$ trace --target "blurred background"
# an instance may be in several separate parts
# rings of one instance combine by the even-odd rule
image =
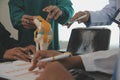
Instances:
[[[108,0],[71,0],[73,4],[73,9],[74,7],[75,12],[87,10],[95,11],[97,10],[101,10],[107,3],[108,5]],[[17,34],[18,36],[17,30],[16,30],[12,27],[9,15],[8,1],[10,0],[0,0],[0,23],[1,21],[4,26],[5,24],[6,29],[11,32],[11,37],[15,37],[13,38],[18,39]],[[67,26],[59,25],[59,36],[61,49],[66,49],[69,39],[72,29],[79,27],[86,27],[83,23],[79,24],[76,22],[69,28],[65,27]],[[114,22],[112,25],[108,26],[96,26],[99,27],[105,27],[110,29],[111,31],[111,35],[109,49],[117,48],[119,45],[119,30],[116,24]],[[94,27],[93,25],[92,27]]]

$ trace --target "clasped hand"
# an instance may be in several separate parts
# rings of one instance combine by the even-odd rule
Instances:
[[[27,54],[30,52],[32,53],[30,54],[35,54],[35,46],[31,45],[30,46],[24,47],[25,48],[19,47],[13,48],[6,51],[5,52],[3,56],[4,59],[15,60],[19,60],[30,61],[31,60],[31,56]]]

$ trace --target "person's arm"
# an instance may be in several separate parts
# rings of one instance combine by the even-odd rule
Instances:
[[[72,18],[74,11],[72,7],[72,3],[71,0],[58,0],[58,5],[57,6],[61,9],[63,13],[57,20],[60,24],[65,24]]]
[[[48,13],[46,20],[49,21],[52,19],[53,19],[59,23],[61,24],[65,24],[67,21],[68,23],[68,21],[73,15],[74,10],[73,10],[71,1],[69,0],[67,0],[63,1],[59,0],[55,2],[57,3],[56,4],[47,6],[48,7],[43,8],[43,11]],[[52,3],[52,2],[51,1],[51,3]]]
[[[0,39],[0,58],[2,59],[4,55],[6,50],[19,46],[17,45],[18,41],[13,38],[9,38],[11,37],[9,36],[5,38],[3,37],[1,41]],[[5,34],[4,35],[5,37]]]
[[[39,77],[35,80],[74,80],[72,75],[70,73],[63,65],[58,62],[49,62],[43,66],[44,71],[41,73],[40,77]]]
[[[109,4],[105,6],[102,10],[98,11],[90,11],[90,22],[87,24],[86,22],[87,26],[97,26],[104,25],[108,25],[112,24],[112,19],[116,11],[117,11],[116,6],[116,0],[109,0]]]
[[[83,59],[79,56],[71,56],[73,57],[63,59],[61,60],[57,60],[60,61],[67,69],[71,69],[75,68],[85,70],[82,60]]]
[[[50,1],[52,4],[48,6],[46,6],[43,10],[44,12],[48,12],[48,14],[46,20],[49,21],[52,19],[53,19],[59,23],[62,24],[66,24],[68,21],[69,20],[72,18],[74,10],[73,10],[71,1],[69,0],[63,0],[65,1],[61,0],[58,0],[54,3]]]
[[[2,23],[0,23],[0,59],[2,59],[5,51],[8,49],[12,48],[16,46],[17,46],[17,42],[19,42],[13,38],[10,37],[11,34],[7,31]]]
[[[9,4],[8,2],[10,14],[11,21],[13,25],[14,28],[19,29],[24,28],[20,26],[22,26],[21,21],[23,15],[25,15],[24,8],[23,0],[9,0]]]
[[[75,14],[71,20],[72,21],[73,21],[79,17],[80,17],[84,14],[86,13],[84,12],[87,12],[87,16],[85,18],[81,19],[78,20],[78,23],[84,22],[87,27],[91,26],[95,26],[108,25],[112,24],[112,19],[113,21],[112,17],[113,18],[116,11],[117,11],[116,6],[116,0],[109,0],[109,4],[105,6],[102,10],[96,11],[86,11],[88,10],[84,11],[80,11],[76,13]],[[70,24],[66,26],[70,27],[72,25]]]
[[[38,59],[46,58],[51,57],[62,54],[63,53],[58,52],[54,50],[48,50],[46,51],[42,50],[41,52],[41,50],[37,52],[34,56],[34,57],[32,61],[33,61],[32,64],[32,65],[29,69],[30,71],[34,69],[38,66],[40,69],[43,64],[41,63],[42,62],[38,63]],[[67,58],[59,60],[58,61],[64,65],[67,69],[76,68],[84,69],[84,67],[80,56],[72,56],[69,58]]]

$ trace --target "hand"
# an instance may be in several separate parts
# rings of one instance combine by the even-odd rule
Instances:
[[[37,67],[42,68],[42,67],[44,64],[44,62],[42,62],[38,63],[38,59],[46,58],[51,57],[62,54],[63,53],[58,52],[54,50],[48,50],[46,51],[38,51],[34,56],[33,60],[32,61],[32,65],[29,69],[29,71],[31,71]],[[72,57],[59,60],[58,61],[63,64],[66,68],[66,69],[77,68],[84,69],[84,67],[80,56],[72,56]]]
[[[62,12],[57,6],[53,6],[51,5],[49,6],[44,8],[43,10],[44,12],[48,12],[48,16],[47,16],[46,20],[49,21],[52,19],[56,19],[55,20],[59,18],[62,14]]]
[[[33,22],[34,16],[27,15],[23,15],[21,21],[24,28],[29,29],[35,29],[36,27]]]
[[[43,50],[41,50],[39,51],[34,56],[32,61],[32,66],[29,69],[31,71],[37,67],[37,64],[38,64],[38,59],[42,59],[42,58],[48,58],[48,57],[56,56],[57,55],[62,54],[56,51],[50,50],[49,51],[43,51]],[[41,68],[42,65],[38,67]],[[41,64],[42,64],[42,63]]]
[[[58,62],[50,62],[44,65],[44,69],[43,73],[41,73],[40,77],[39,77],[35,80],[74,80],[72,76],[67,70],[68,69],[65,69],[63,65]]]
[[[31,45],[28,46],[23,48],[19,47],[18,47],[11,49],[7,50],[4,54],[3,58],[6,59],[15,60],[19,60],[30,61],[31,60],[31,56],[27,54],[30,52],[31,54],[35,54],[35,46]]]
[[[6,59],[15,60],[19,60],[30,61],[30,56],[26,54],[27,52],[26,53],[27,49],[19,47],[15,47],[17,48],[10,49],[5,51],[3,58]]]
[[[66,25],[68,28],[73,24],[76,19],[77,19],[79,20],[77,20],[79,24],[82,22],[87,22],[89,19],[90,15],[91,14],[87,11],[84,12],[80,11],[78,12],[74,15],[70,21],[71,23],[70,24],[66,24]],[[80,17],[86,14],[88,16],[84,17],[86,18],[78,19]]]

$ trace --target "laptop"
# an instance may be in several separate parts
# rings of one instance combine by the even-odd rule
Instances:
[[[109,48],[110,38],[111,31],[109,29],[105,28],[74,28],[71,33],[67,48],[67,52],[68,51],[72,53],[74,54],[72,55],[83,54],[88,53],[100,50],[107,50]]]

